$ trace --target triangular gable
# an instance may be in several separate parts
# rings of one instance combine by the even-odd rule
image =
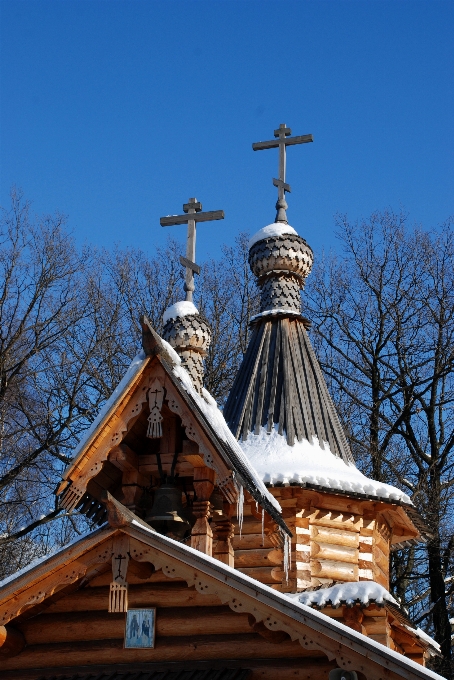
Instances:
[[[202,397],[193,388],[189,377],[183,367],[177,354],[163,339],[158,336],[145,318],[143,325],[143,351],[133,361],[126,374],[76,449],[75,456],[63,475],[63,481],[56,491],[60,496],[60,504],[68,510],[75,508],[86,492],[89,481],[100,472],[111,451],[121,443],[123,437],[138,417],[146,403],[149,389],[158,381],[165,393],[165,401],[169,408],[180,417],[188,438],[196,443],[206,465],[216,471],[218,485],[231,503],[236,503],[238,483],[248,490],[255,499],[285,531],[289,533],[281,514],[280,506],[265,486],[246,458],[240,447],[228,428],[222,415],[212,397],[205,391]]]
[[[192,602],[198,607],[220,602],[225,611],[236,613],[243,628],[246,620],[258,636],[249,636],[248,663],[250,667],[264,650],[284,668],[287,654],[297,655],[302,669],[319,659],[329,665],[319,667],[320,677],[326,677],[327,669],[336,667],[362,674],[369,680],[382,680],[386,678],[414,678],[439,680],[439,676],[386,647],[258,582],[212,558],[151,530],[116,502],[110,509],[110,520],[119,526],[108,526],[80,539],[43,562],[0,584],[0,624],[10,631],[24,630],[31,639],[39,637],[41,646],[32,644],[3,661],[4,672],[15,669],[52,667],[54,673],[63,666],[69,670],[79,664],[94,669],[98,663],[127,664],[131,662],[181,661],[181,642],[178,638],[178,621],[185,621],[186,632],[194,632],[193,643],[190,635],[184,638],[186,661],[201,660],[204,654],[209,658],[215,658],[216,643],[233,659],[241,657],[240,643],[233,649],[228,635],[217,636],[212,644],[197,637],[197,621],[204,621],[204,615],[191,619]],[[80,587],[79,595],[70,596],[76,602],[89,594],[97,600],[96,608],[103,621],[119,622],[119,616],[107,613],[108,590],[83,588],[109,567],[119,542],[125,547],[125,540],[130,558],[135,564],[151,565],[167,579],[160,587],[160,602],[168,605],[170,597],[177,606],[179,601],[175,593],[181,590],[186,599],[179,605],[189,612],[182,617],[174,607],[174,626],[177,637],[166,637],[167,646],[163,643],[154,650],[141,650],[134,655],[109,639],[98,641],[97,646],[74,642],[70,645],[43,645],[44,620],[38,613],[55,600],[55,593],[66,594],[71,587]],[[140,602],[146,605],[146,592],[154,590],[151,583],[142,593]],[[262,638],[276,642],[283,634],[287,641],[264,645]],[[66,618],[73,622],[68,630],[74,630],[76,616],[69,612]],[[173,588],[173,579],[183,584],[182,589]],[[65,625],[65,616],[60,614],[58,621]],[[184,583],[193,590],[184,594]],[[213,611],[208,607],[205,611],[208,615]],[[236,621],[230,612],[229,621]],[[84,612],[82,604],[76,610]]]

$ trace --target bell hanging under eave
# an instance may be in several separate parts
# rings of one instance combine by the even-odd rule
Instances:
[[[171,483],[164,483],[160,488],[155,491],[154,502],[152,507],[147,513],[145,517],[145,521],[158,532],[176,540],[181,540],[191,531],[191,526],[188,520],[184,518],[184,509],[182,504],[181,491]]]

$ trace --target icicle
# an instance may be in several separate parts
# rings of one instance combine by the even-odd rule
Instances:
[[[284,570],[286,583],[288,583],[288,574],[291,567],[291,545],[290,538],[285,532],[284,537]]]
[[[262,508],[262,546],[264,546],[264,524],[265,512],[264,508]]]
[[[243,485],[239,484],[237,499],[237,517],[239,526],[240,538],[241,540],[243,521],[244,499],[244,494]]]

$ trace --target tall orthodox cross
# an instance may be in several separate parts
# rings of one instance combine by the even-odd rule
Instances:
[[[188,203],[183,205],[183,210],[186,215],[173,215],[160,218],[160,223],[162,227],[184,224],[188,224],[187,233],[186,257],[180,256],[180,262],[185,268],[185,280],[184,289],[186,293],[186,301],[192,301],[194,288],[194,274],[200,274],[200,268],[195,262],[196,230],[196,223],[224,219],[224,210],[202,212],[202,204],[195,198],[190,198]]]
[[[275,222],[287,222],[286,210],[288,206],[285,200],[285,192],[291,192],[290,185],[285,182],[286,168],[286,147],[288,146],[312,142],[313,138],[311,134],[307,135],[291,137],[291,129],[284,124],[280,124],[279,128],[273,132],[276,139],[263,142],[253,143],[252,147],[254,151],[272,148],[279,148],[279,175],[278,179],[273,179],[273,183],[278,189],[278,199],[276,205],[277,212]]]

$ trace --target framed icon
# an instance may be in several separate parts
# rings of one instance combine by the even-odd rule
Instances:
[[[146,609],[131,609],[127,611],[126,618],[124,642],[124,648],[154,648],[155,640],[155,632],[156,608]]]

